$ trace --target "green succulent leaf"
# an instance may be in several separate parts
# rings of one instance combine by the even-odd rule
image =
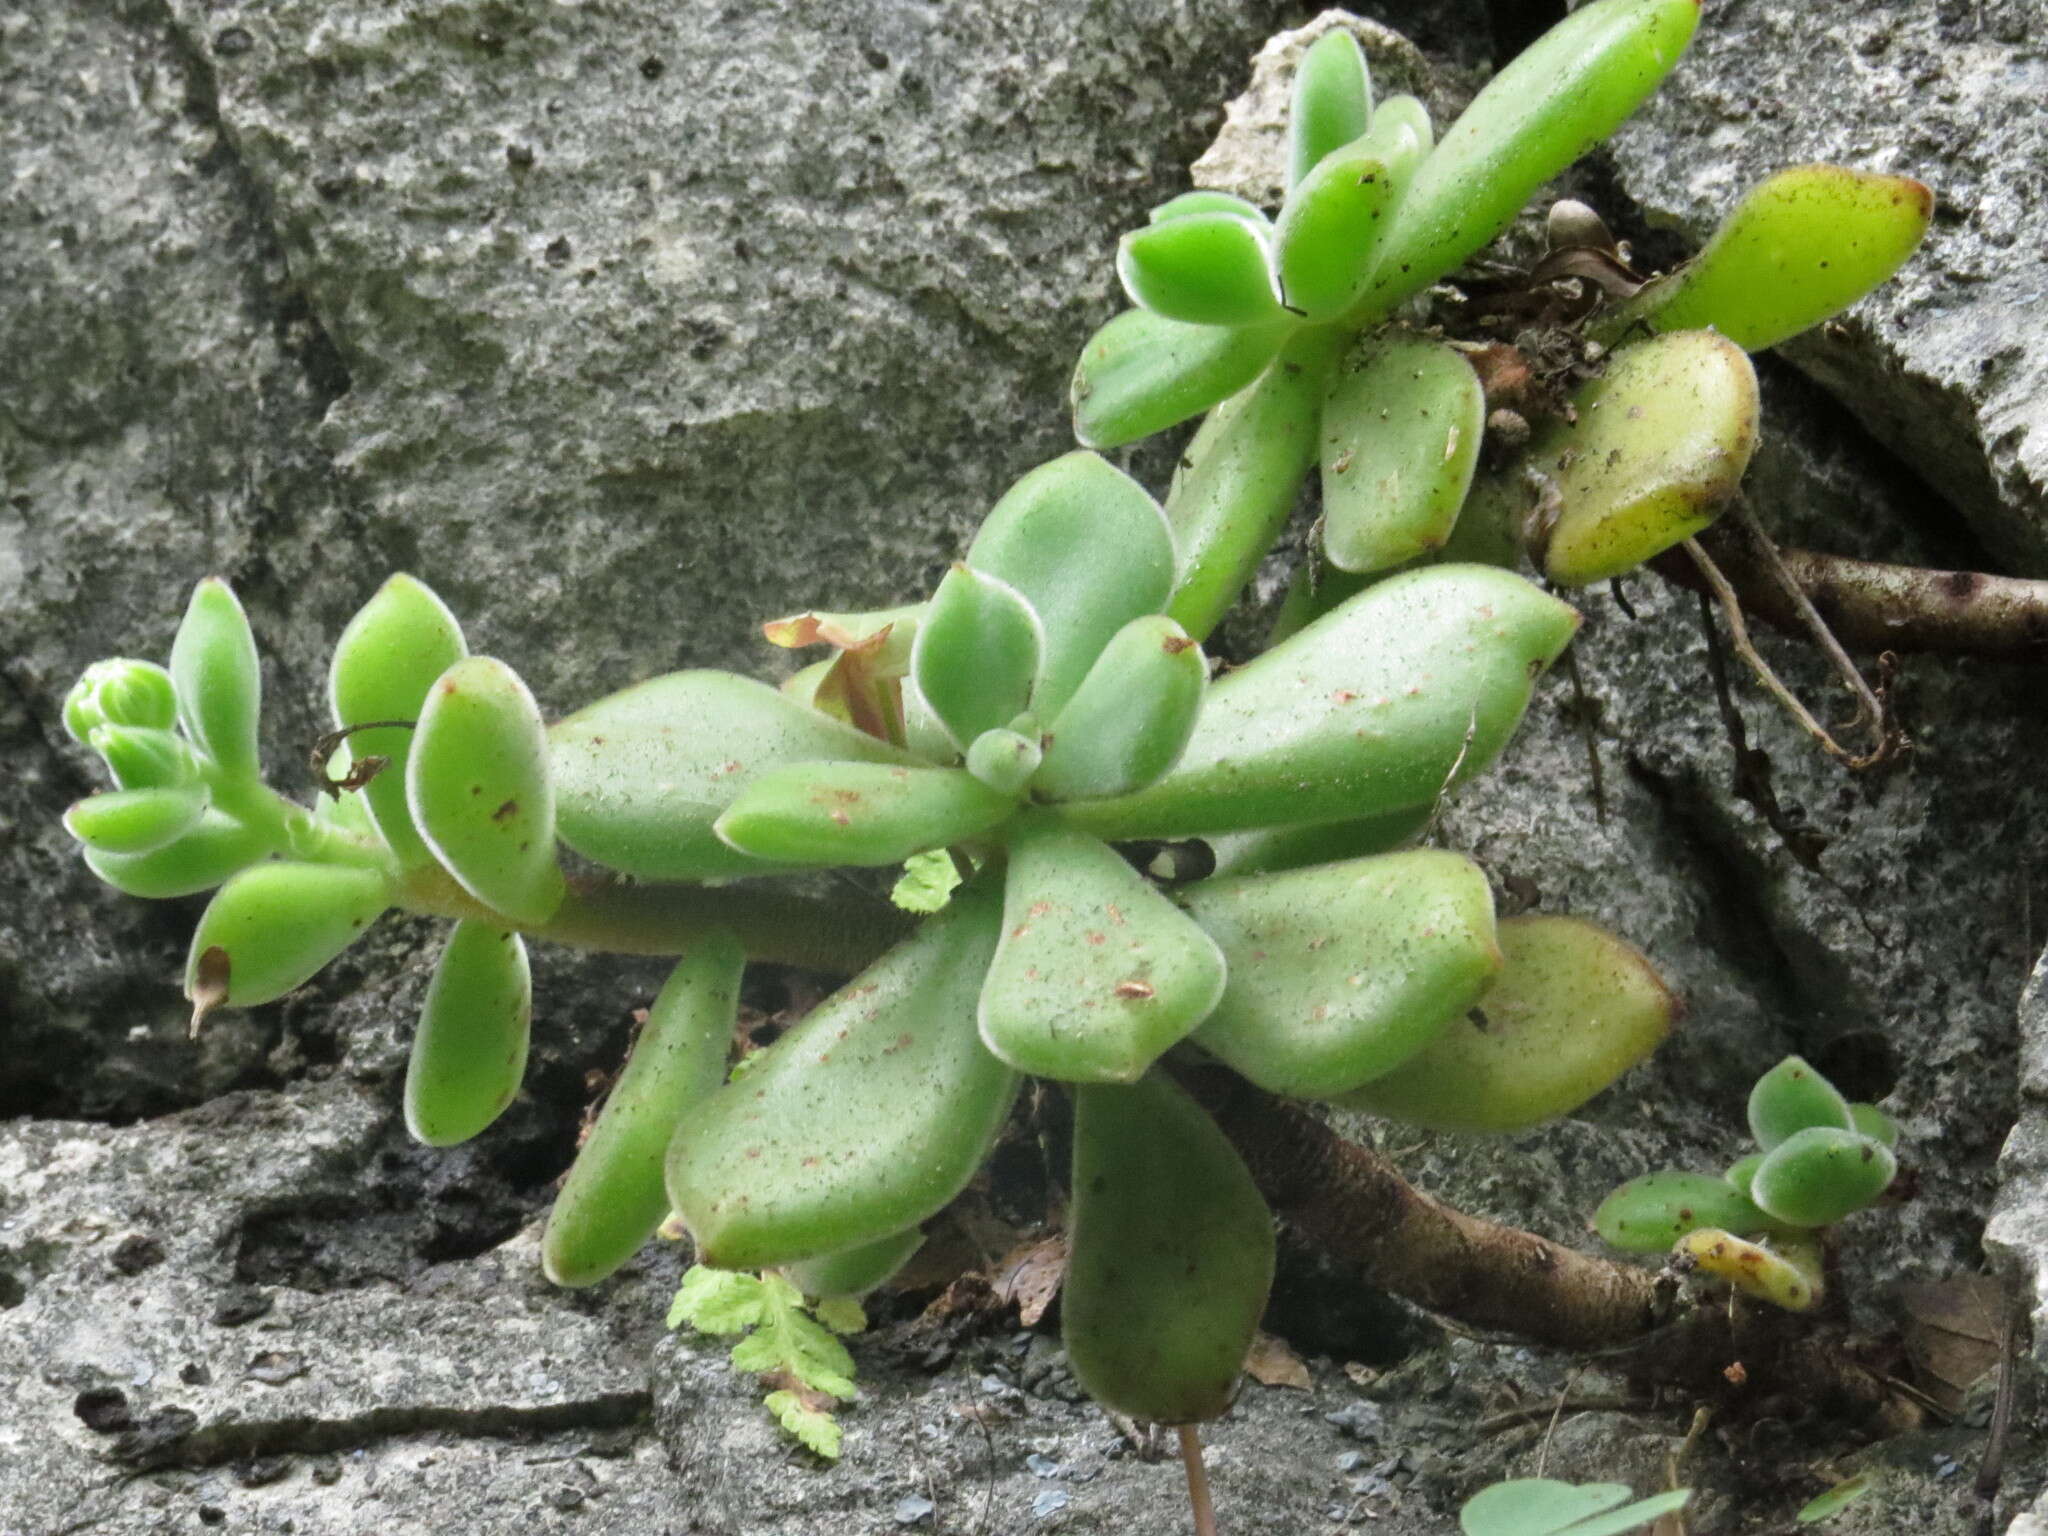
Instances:
[[[1754,367],[1739,346],[1708,331],[1674,332],[1618,352],[1604,375],[1575,393],[1576,425],[1559,420],[1542,431],[1528,449],[1526,463],[1551,476],[1562,510],[1542,552],[1542,564],[1552,580],[1572,587],[1621,575],[1710,524],[1734,495],[1756,446],[1760,409]]]
[[[456,662],[434,682],[422,708],[407,764],[406,795],[412,821],[437,859],[473,897],[517,923],[543,924],[561,903],[566,887],[555,854],[555,795],[549,771],[549,743],[537,704],[515,672],[495,658],[476,656]]]
[[[1195,325],[1235,327],[1270,324],[1284,318],[1265,223],[1233,212],[1188,213],[1125,233],[1118,246],[1117,272],[1132,302],[1167,319]]]
[[[123,790],[176,788],[198,784],[202,774],[191,747],[171,730],[158,727],[105,724],[92,727],[87,740],[106,762],[118,786]]]
[[[98,729],[116,727],[165,731],[177,720],[177,693],[170,674],[157,664],[126,658],[113,658],[92,663],[69,692],[62,707],[62,724],[73,740],[86,744]]]
[[[1022,794],[1041,764],[1043,754],[1038,740],[1006,728],[985,731],[970,745],[965,765],[970,774],[996,794],[1014,799]]]
[[[1764,1161],[1764,1153],[1755,1153],[1747,1156],[1730,1165],[1723,1176],[1725,1181],[1746,1197],[1749,1195],[1756,1171]]]
[[[608,1277],[639,1251],[670,1211],[663,1170],[665,1152],[679,1123],[722,1084],[737,1017],[745,952],[730,935],[716,930],[700,937],[677,964],[649,1009],[622,1072],[570,1168],[548,1218],[542,1244],[543,1267],[549,1279],[560,1286],[586,1286]]]
[[[1317,451],[1317,429],[1324,391],[1344,339],[1335,329],[1319,328],[1297,334],[1257,382],[1213,411],[1189,443],[1169,492],[1165,511],[1181,558],[1180,575],[1166,609],[1195,639],[1205,639],[1235,602],[1286,524]]]
[[[169,670],[176,688],[178,717],[190,739],[214,761],[226,776],[254,783],[259,778],[258,733],[261,705],[260,665],[253,635],[239,601],[224,581],[210,577],[197,585],[172,645]]]
[[[719,815],[764,771],[795,763],[833,759],[909,765],[917,761],[900,749],[819,712],[763,683],[725,672],[683,671],[659,677],[607,697],[556,724],[550,732],[551,765],[557,788],[559,836],[579,854],[631,876],[660,880],[707,880],[763,871],[773,867],[724,844],[712,829]]]
[[[704,1262],[722,1267],[755,1267],[803,1261],[879,1242],[929,1219],[961,1190],[987,1153],[1015,1098],[1018,1077],[982,1047],[973,1016],[1001,921],[1000,894],[985,884],[961,890],[948,907],[753,1059],[756,1066],[706,1100],[679,1130],[668,1155],[667,1182],[672,1205],[684,1215]]]
[[[1130,1083],[1207,1016],[1224,989],[1224,959],[1214,940],[1116,853],[1049,811],[1023,815],[1010,836],[1002,938],[980,994],[978,1014],[982,1039],[995,1055],[1022,1073],[1071,1082]]]
[[[1374,818],[1276,828],[1217,836],[1206,839],[1215,859],[1214,876],[1231,877],[1295,870],[1308,866],[1394,852],[1420,835],[1434,817],[1435,806],[1422,803]]]
[[[941,582],[918,631],[911,655],[911,672],[920,693],[961,750],[986,731],[1002,727],[1026,708],[1037,680],[1045,636],[1031,604],[1007,582],[957,563]]]
[[[1699,0],[1596,0],[1577,9],[1499,72],[1443,136],[1417,173],[1384,248],[1366,300],[1380,314],[1449,273],[1506,229],[1537,189],[1610,134],[1650,95],[1680,57],[1699,21]]]
[[[1897,1170],[1894,1154],[1884,1144],[1852,1131],[1826,1125],[1800,1130],[1770,1150],[1754,1176],[1750,1192],[1757,1205],[1772,1218],[1789,1226],[1808,1228],[1829,1225],[1874,1202],[1889,1185]]]
[[[524,941],[518,934],[481,921],[459,921],[453,926],[435,968],[414,1034],[405,1086],[404,1112],[409,1133],[426,1146],[451,1146],[470,1140],[492,1124],[518,1095],[528,1056],[532,1002],[530,968]]]
[[[1680,1171],[1645,1174],[1618,1187],[1602,1203],[1593,1217],[1596,1233],[1611,1246],[1628,1252],[1659,1253],[1668,1251],[1685,1233],[1704,1227],[1722,1228],[1735,1233],[1755,1233],[1772,1224],[1744,1193],[1724,1177]]]
[[[1207,685],[1207,659],[1176,621],[1161,614],[1133,620],[1109,640],[1077,691],[1051,723],[1034,783],[1042,796],[1055,801],[1118,795],[1140,790],[1173,768],[1194,729]]]
[[[1483,872],[1465,858],[1439,850],[1419,849],[1280,874],[1204,881],[1181,893],[1188,912],[1222,948],[1230,978],[1221,1001],[1195,1035],[1201,1047],[1271,1092],[1304,1097],[1335,1096],[1392,1071],[1427,1046],[1479,999],[1500,967],[1490,886]]]
[[[1293,188],[1305,181],[1325,158],[1368,132],[1373,120],[1372,91],[1366,57],[1352,33],[1340,26],[1325,34],[1304,52],[1296,68],[1288,118],[1288,187]]]
[[[1690,1499],[1691,1490],[1677,1490],[1624,1505],[1632,1491],[1624,1484],[1574,1485],[1550,1479],[1515,1479],[1492,1485],[1468,1500],[1459,1513],[1462,1536],[1614,1536],[1649,1525],[1663,1515],[1683,1508]]]
[[[1509,572],[1478,566],[1437,566],[1387,579],[1210,686],[1195,732],[1173,771],[1143,791],[1111,799],[1074,802],[1066,808],[1073,821],[1110,839],[1173,837],[1379,816],[1434,802],[1449,783],[1472,777],[1493,760],[1519,723],[1537,675],[1559,654],[1577,627],[1577,613]]]
[[[1427,138],[1416,133],[1411,113],[1389,114],[1361,139],[1327,154],[1290,193],[1273,234],[1276,267],[1286,305],[1312,323],[1333,320],[1359,300],[1373,271],[1380,241],[1394,225],[1397,206],[1429,145]]]
[[[1497,1132],[1518,1130],[1571,1112],[1600,1092],[1662,1042],[1678,1014],[1678,1002],[1640,952],[1594,924],[1562,916],[1526,916],[1501,922],[1498,931],[1504,967],[1469,1019],[1455,1021],[1436,1041],[1392,1072],[1340,1098],[1339,1103],[1435,1130]]]
[[[1828,1080],[1801,1057],[1794,1055],[1785,1058],[1757,1081],[1748,1099],[1747,1116],[1750,1130],[1760,1147],[1767,1153],[1800,1132],[1817,1126],[1846,1131],[1856,1129],[1852,1106]]]
[[[1600,327],[1603,334],[1621,336],[1642,325],[1659,332],[1712,329],[1750,352],[1772,347],[1827,320],[1888,280],[1919,247],[1931,219],[1935,200],[1930,188],[1910,178],[1869,173],[1832,165],[1807,165],[1777,172],[1743,198],[1695,260],[1647,286]]]
[[[1144,309],[1131,309],[1109,321],[1084,345],[1069,389],[1075,437],[1087,448],[1109,449],[1133,442],[1193,418],[1252,383],[1276,355],[1291,326],[1284,322],[1244,327],[1199,326],[1168,319]]]
[[[1324,550],[1332,564],[1348,572],[1373,572],[1399,565],[1444,546],[1471,486],[1484,430],[1485,402],[1479,379],[1462,354],[1442,342],[1392,331],[1366,347],[1335,375],[1322,413],[1321,466]]]
[[[784,1267],[784,1276],[806,1296],[820,1298],[822,1302],[863,1296],[883,1285],[913,1257],[925,1241],[923,1232],[914,1227],[871,1244]],[[817,1313],[829,1324],[833,1321],[822,1304]],[[857,1327],[835,1331],[859,1331]]]
[[[329,704],[337,729],[379,721],[415,722],[421,717],[432,683],[468,653],[459,623],[438,596],[412,576],[392,575],[351,620],[336,645],[329,673]],[[388,765],[362,789],[362,798],[382,838],[404,868],[424,864],[432,858],[414,826],[406,801],[406,766],[413,744],[413,731],[401,725],[352,732],[346,743],[354,761],[381,756]]]
[[[1849,1105],[1854,1130],[1890,1148],[1896,1149],[1900,1134],[1898,1124],[1882,1110],[1869,1103],[1857,1102]]]
[[[208,792],[200,785],[185,785],[176,787],[127,789],[95,795],[74,803],[64,814],[63,825],[74,838],[98,852],[116,855],[145,855],[185,835],[196,826],[208,807]]]
[[[799,763],[760,774],[714,823],[717,834],[733,848],[753,858],[779,864],[870,867],[900,863],[915,853],[981,837],[1005,821],[1017,805],[1014,797],[993,790],[965,770],[855,762]]]
[[[1276,1249],[1271,1216],[1237,1153],[1208,1115],[1170,1083],[1155,1076],[1128,1086],[1089,1085],[1076,1090],[1069,1263],[1062,1292],[1063,1341],[1075,1376],[1098,1402],[1138,1420],[1185,1425],[1223,1413],[1265,1306],[1273,1274]]]
[[[1175,543],[1160,507],[1138,483],[1095,454],[1075,451],[1034,469],[1018,480],[989,513],[968,551],[967,564],[1016,588],[1042,622],[1045,648],[1032,708],[1042,718],[1051,719],[1071,698],[1104,646],[1130,620],[1161,610],[1172,588],[1175,570]]]
[[[1226,192],[1206,189],[1197,189],[1179,195],[1151,209],[1148,214],[1148,223],[1157,223],[1196,214],[1230,213],[1262,225],[1269,222],[1264,212],[1248,200]]]
[[[389,879],[382,871],[356,866],[274,861],[254,865],[235,875],[215,896],[200,918],[191,943],[185,977],[186,996],[204,1011],[214,1006],[250,1007],[273,1001],[304,983],[357,940],[391,903]]]
[[[278,851],[276,841],[271,835],[210,809],[185,834],[162,846],[141,854],[115,854],[86,847],[85,864],[104,882],[127,895],[149,899],[165,899],[195,894],[219,886],[233,875]]]

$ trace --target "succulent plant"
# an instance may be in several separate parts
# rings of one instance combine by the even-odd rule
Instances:
[[[452,920],[418,1030],[404,1101],[413,1133],[437,1145],[479,1134],[517,1093],[532,1009],[528,938],[679,958],[550,1217],[543,1258],[559,1283],[591,1284],[622,1264],[674,1208],[709,1266],[781,1269],[805,1295],[853,1295],[885,1280],[983,1162],[1030,1076],[1063,1084],[1076,1102],[1067,1349],[1091,1392],[1136,1417],[1189,1423],[1224,1408],[1272,1278],[1272,1222],[1238,1153],[1176,1079],[1182,1064],[1214,1059],[1268,1090],[1450,1130],[1510,1130],[1573,1111],[1657,1045],[1677,1005],[1642,955],[1592,924],[1546,914],[1497,923],[1485,872],[1448,850],[1414,847],[1445,795],[1496,760],[1579,622],[1572,609],[1511,569],[1526,554],[1564,586],[1624,571],[1710,521],[1739,481],[1758,431],[1747,352],[1817,322],[1887,275],[1918,241],[1929,207],[1917,182],[1810,167],[1759,188],[1694,265],[1645,283],[1591,215],[1553,210],[1550,269],[1523,276],[1520,298],[1564,309],[1580,350],[1517,437],[1498,418],[1498,339],[1444,340],[1417,306],[1515,219],[1536,189],[1622,121],[1676,61],[1697,22],[1696,0],[1594,0],[1505,70],[1440,139],[1412,97],[1375,102],[1358,46],[1340,30],[1308,52],[1295,87],[1288,196],[1276,216],[1222,193],[1178,197],[1120,243],[1116,265],[1135,304],[1087,343],[1073,382],[1077,450],[1019,479],[926,599],[880,613],[804,612],[765,625],[771,643],[825,653],[779,686],[719,671],[684,670],[631,686],[552,723],[507,663],[469,654],[458,621],[422,581],[396,575],[352,619],[334,651],[322,799],[296,805],[261,779],[256,643],[229,588],[202,582],[164,668],[127,660],[92,667],[65,703],[66,728],[104,756],[118,787],[67,814],[92,869],[133,896],[218,892],[199,922],[185,982],[196,1011],[263,1004],[301,984],[391,908]],[[1792,1073],[1763,1096],[1763,1159],[1744,1186],[1659,1174],[1603,1206],[1602,1232],[1660,1249],[1698,1238],[1710,1215],[1738,1233],[1807,1230],[1874,1196],[1891,1166],[1872,1117]],[[1323,492],[1319,542],[1267,650],[1219,674],[1203,647],[1283,528],[1312,469]],[[805,963],[854,978],[728,1080],[740,971],[749,958]],[[1204,414],[1164,504],[1098,453]],[[819,898],[785,875],[905,865],[921,921],[862,897]]]

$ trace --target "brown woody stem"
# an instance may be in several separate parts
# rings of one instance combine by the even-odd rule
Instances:
[[[1791,581],[1842,645],[1851,651],[1965,655],[2035,663],[2048,661],[2048,581],[1879,563],[1785,547],[1776,553]],[[1716,528],[1700,535],[1698,541],[1726,576],[1747,612],[1777,630],[1804,638],[1810,630],[1795,601],[1779,585],[1763,556],[1737,532]],[[1681,550],[1660,555],[1651,566],[1668,581],[1698,592],[1706,583]]]
[[[1637,1338],[1670,1315],[1673,1289],[1654,1272],[1583,1255],[1544,1238],[1459,1212],[1412,1187],[1374,1151],[1342,1139],[1305,1109],[1219,1072],[1191,1084],[1235,1145],[1273,1210],[1326,1253],[1357,1265],[1368,1282],[1473,1327],[1510,1332],[1536,1342],[1575,1347],[1605,1346]]]

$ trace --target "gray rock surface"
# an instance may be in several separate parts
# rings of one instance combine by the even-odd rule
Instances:
[[[751,621],[812,602],[874,603],[925,583],[1007,479],[1066,445],[1060,399],[1074,346],[1111,309],[1110,238],[1180,184],[1278,10],[1131,0],[1090,8],[512,6],[66,1],[0,19],[0,211],[0,739],[0,1115],[0,1206],[0,1534],[103,1530],[761,1532],[1183,1529],[1175,1469],[1142,1461],[1061,1387],[1047,1340],[974,1339],[938,1356],[900,1326],[858,1346],[866,1387],[837,1470],[789,1454],[714,1347],[657,1339],[677,1256],[659,1249],[599,1292],[564,1297],[534,1278],[532,1222],[567,1157],[589,1069],[609,1066],[656,969],[541,954],[542,1029],[529,1092],[491,1134],[453,1155],[408,1146],[394,1104],[429,928],[397,924],[286,1005],[217,1019],[194,1050],[170,985],[193,913],[107,894],[80,871],[55,816],[91,779],[54,722],[62,689],[96,655],[163,653],[187,585],[214,570],[233,577],[268,648],[269,752],[286,784],[314,731],[327,641],[390,567],[425,575],[556,710],[678,662],[762,667]],[[1717,1166],[1734,1154],[1747,1081],[1794,1048],[1901,1116],[1920,1184],[1911,1203],[1851,1223],[1841,1266],[1860,1318],[1888,1322],[1897,1281],[1975,1267],[2000,1143],[2018,1112],[1996,1237],[2014,1273],[2048,1285],[2048,1025],[2033,1006],[2019,1087],[2013,1005],[2042,940],[2038,692],[2029,673],[1909,658],[1898,691],[1917,750],[1883,775],[1845,777],[1738,682],[1751,736],[1773,756],[1779,795],[1831,840],[1816,875],[1736,796],[1689,597],[1632,579],[1633,617],[1594,593],[1581,657],[1607,791],[1599,814],[1569,683],[1550,684],[1510,759],[1445,818],[1516,902],[1599,917],[1651,951],[1692,1005],[1670,1049],[1579,1119],[1505,1144],[1390,1134],[1418,1183],[1571,1241],[1594,1199],[1647,1164]],[[1619,152],[1619,185],[1662,227],[1696,237],[1755,164],[1826,154],[1927,175],[1956,208],[1902,288],[1814,347],[1768,377],[1770,434],[1751,498],[1785,538],[1849,552],[1964,566],[2048,549],[2028,382],[2038,341],[2013,318],[2038,277],[2022,97],[2041,62],[1995,6],[1852,5],[1840,43],[1775,0],[1715,7],[1692,58]],[[1231,1530],[1442,1532],[1462,1492],[1538,1462],[1543,1423],[1474,1434],[1506,1402],[1555,1399],[1574,1362],[1454,1339],[1353,1379],[1364,1336],[1307,1322],[1328,1299],[1290,1302],[1314,1351],[1314,1396],[1255,1388],[1214,1434],[1214,1475]],[[1889,1448],[1888,1493],[1843,1530],[1968,1530],[1975,1430]],[[1658,1480],[1686,1415],[1567,1417],[1543,1464],[1550,1475]],[[1705,1531],[1791,1507],[1704,1452]],[[1476,11],[1401,6],[1386,18],[1439,49]],[[2044,1468],[2026,1439],[2003,1510],[2034,1498]],[[1765,642],[1811,699],[1829,685],[1800,651]],[[1928,92],[1926,112],[1899,111],[1900,80]]]

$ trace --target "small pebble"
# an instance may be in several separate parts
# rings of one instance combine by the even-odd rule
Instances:
[[[1070,1501],[1070,1495],[1063,1490],[1051,1489],[1039,1492],[1032,1501],[1032,1513],[1035,1518],[1046,1519],[1066,1508]]]
[[[895,1507],[893,1517],[896,1524],[907,1527],[923,1523],[929,1520],[935,1512],[936,1507],[933,1501],[927,1497],[913,1494],[900,1499]]]

